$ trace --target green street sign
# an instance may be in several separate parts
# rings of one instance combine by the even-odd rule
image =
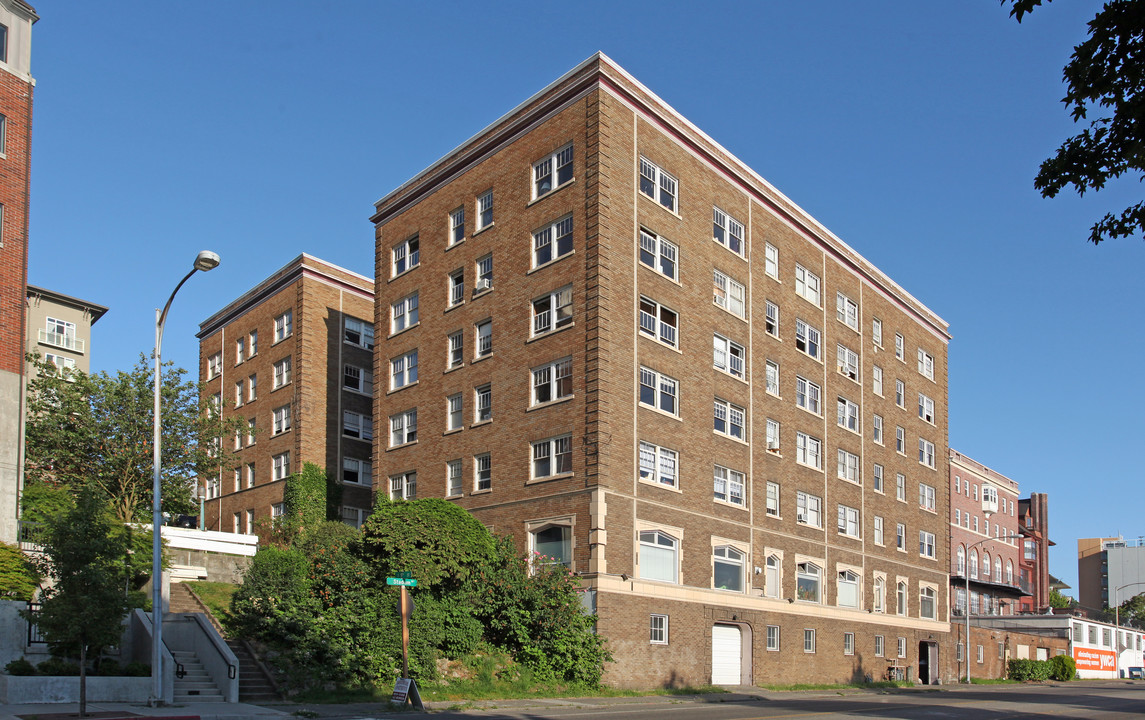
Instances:
[[[388,586],[395,586],[416,587],[418,583],[416,579],[396,577],[387,577],[386,582]]]

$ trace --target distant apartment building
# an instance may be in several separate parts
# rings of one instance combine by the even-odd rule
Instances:
[[[898,674],[931,683],[953,675],[953,661],[938,652],[949,637],[949,486],[947,404],[947,323],[604,55],[597,53],[376,203],[376,356],[377,492],[394,499],[447,497],[542,561],[562,564],[578,576],[617,661],[607,666],[608,681],[630,686],[845,681]]]
[[[1080,605],[1087,610],[1097,610],[1114,607],[1137,595],[1145,592],[1145,538],[1087,538],[1078,540],[1078,588]]]
[[[91,342],[91,328],[107,312],[108,307],[39,287],[27,285],[26,353],[38,355],[61,370],[76,370],[90,374]],[[30,382],[38,374],[33,366],[27,369],[27,378]]]
[[[228,459],[218,477],[204,478],[206,529],[253,534],[283,512],[283,480],[309,462],[324,468],[341,485],[341,519],[359,527],[372,507],[373,288],[373,280],[304,253],[200,324],[200,378],[205,385],[204,395],[227,416],[241,418],[243,431],[222,440],[220,451]]]
[[[22,456],[24,405],[25,299],[28,257],[28,214],[33,94],[35,83],[30,71],[32,25],[39,19],[32,6],[20,0],[0,0],[0,542],[14,543],[17,538],[17,508],[22,479]]]
[[[1019,531],[1022,536],[1021,546],[1019,583],[1031,593],[1020,598],[1019,607],[1021,612],[1042,613],[1049,609],[1049,596],[1051,585],[1048,557],[1049,548],[1056,544],[1049,539],[1048,524],[1048,496],[1042,493],[1032,493],[1029,498],[1019,501],[1018,511]]]
[[[972,615],[1010,615],[1017,612],[1021,596],[1030,594],[1029,582],[1024,588],[1021,583],[1019,553],[1022,538],[1015,538],[1018,534],[1019,483],[951,448],[950,453],[950,478],[951,490],[950,519],[952,614],[964,616],[967,611]],[[967,605],[966,584],[968,578],[970,583],[969,605]]]

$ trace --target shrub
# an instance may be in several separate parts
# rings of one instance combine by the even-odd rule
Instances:
[[[36,667],[30,662],[23,658],[19,658],[8,663],[4,668],[6,673],[13,676],[30,676],[36,674]]]
[[[1022,659],[1011,659],[1007,665],[1009,679],[1017,681],[1043,681],[1049,679],[1051,670],[1051,662],[1045,661]]]
[[[39,675],[52,676],[77,676],[81,673],[79,664],[62,658],[53,657],[40,663],[37,667],[37,672]]]
[[[1050,668],[1050,676],[1053,680],[1062,681],[1071,681],[1076,677],[1077,673],[1075,660],[1069,655],[1062,654],[1051,658],[1049,662]]]
[[[149,664],[137,661],[128,663],[123,669],[123,675],[134,677],[146,677],[151,675],[151,669]]]
[[[303,554],[295,550],[264,547],[256,553],[244,577],[243,583],[232,597],[230,615],[225,621],[229,629],[237,635],[260,639],[277,638],[286,643],[305,633],[317,609],[310,598],[309,563]]]
[[[107,658],[101,658],[97,664],[96,675],[101,676],[119,676],[123,675],[122,669],[117,660]]]

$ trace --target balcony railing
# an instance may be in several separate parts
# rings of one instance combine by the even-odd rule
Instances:
[[[18,540],[20,549],[26,552],[42,552],[42,542],[48,530],[48,526],[43,523],[25,521],[21,520],[18,524]]]
[[[53,332],[41,328],[38,332],[38,339],[40,343],[59,348],[70,350],[81,354],[85,352],[85,341],[77,338],[73,335]]]

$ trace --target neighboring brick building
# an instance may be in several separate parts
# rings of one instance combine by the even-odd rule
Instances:
[[[1048,570],[1048,549],[1056,544],[1050,540],[1048,530],[1048,495],[1041,493],[1032,493],[1029,498],[1019,501],[1018,512],[1019,532],[1023,535],[1019,580],[1021,587],[1030,593],[1020,598],[1020,612],[1043,613],[1049,608],[1050,577]]]
[[[372,508],[371,482],[373,307],[373,280],[304,253],[200,324],[200,378],[205,384],[205,397],[214,396],[226,413],[245,419],[254,432],[222,440],[222,452],[232,459],[218,477],[206,479],[206,529],[250,533],[266,525],[282,508],[284,479],[308,462],[319,465],[342,483],[342,519],[358,527]]]
[[[619,67],[598,53],[376,203],[377,376],[389,385],[376,395],[378,493],[452,499],[498,533],[512,533],[521,548],[555,558],[580,576],[617,661],[607,666],[607,682],[630,686],[850,680],[885,676],[889,667],[930,681],[954,677],[954,663],[937,649],[949,639],[947,361],[946,323]],[[404,370],[415,357],[422,370],[415,384]]]
[[[34,9],[22,0],[0,0],[0,542],[14,543],[17,538],[17,509],[22,480],[22,458],[24,403],[25,299],[28,256],[28,226],[31,134],[34,81],[30,71],[32,25],[39,19]]]

